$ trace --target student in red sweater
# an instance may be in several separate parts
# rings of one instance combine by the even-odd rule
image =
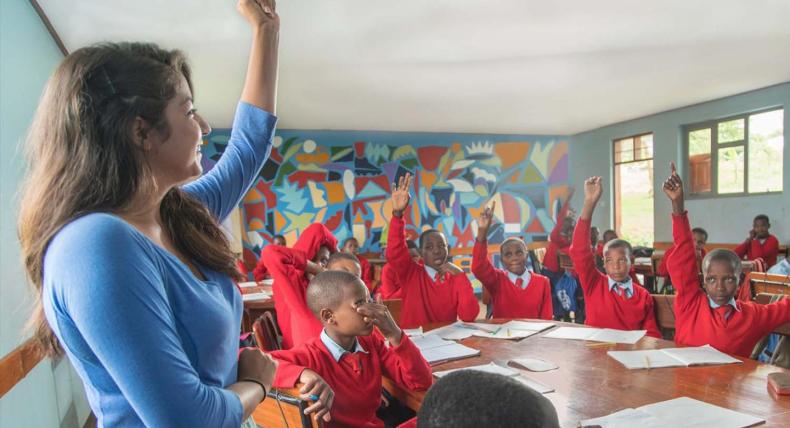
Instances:
[[[400,279],[402,298],[401,327],[406,328],[415,328],[428,323],[441,322],[451,322],[459,318],[465,321],[473,321],[479,313],[479,305],[467,276],[458,268],[447,262],[448,252],[446,237],[438,230],[427,230],[421,235],[419,245],[424,263],[417,263],[412,259],[405,242],[405,236],[403,214],[409,203],[409,188],[412,182],[410,174],[401,177],[391,196],[393,213],[388,234],[387,261]]]
[[[692,230],[693,237],[695,245],[695,250],[697,258],[698,266],[701,270],[701,263],[707,253],[704,247],[708,238],[708,233],[702,228],[697,227]],[[667,264],[669,258],[676,248],[674,244],[666,251],[659,264],[657,271],[657,276],[668,277],[669,275]]]
[[[493,305],[492,317],[497,318],[530,318],[551,320],[553,315],[550,281],[547,277],[529,271],[526,267],[528,254],[526,245],[520,238],[508,238],[500,245],[500,252],[502,263],[506,270],[498,269],[493,266],[488,257],[487,238],[490,227],[493,221],[493,213],[496,203],[490,207],[484,207],[478,219],[478,233],[473,252],[472,271],[475,276],[491,294]]]
[[[575,221],[573,217],[568,215],[570,207],[570,201],[576,191],[572,187],[558,214],[555,225],[550,234],[549,241],[543,261],[543,268],[542,273],[552,281],[552,284],[559,280],[563,272],[559,265],[558,257],[559,253],[567,253],[571,243],[570,237],[573,232]]]
[[[432,383],[431,369],[418,349],[396,324],[385,305],[371,302],[368,290],[358,277],[348,272],[322,272],[312,280],[307,291],[307,302],[313,312],[322,321],[323,329],[319,336],[291,350],[273,352],[271,356],[280,361],[273,384],[274,387],[295,387],[307,373],[308,382],[316,374],[331,387],[334,397],[330,401],[321,396],[313,406],[318,405],[321,411],[329,409],[330,420],[325,427],[384,427],[384,423],[375,416],[381,402],[382,376],[386,376],[405,388],[411,390],[426,390]],[[372,334],[375,325],[382,335]]]
[[[358,260],[361,267],[361,278],[372,295],[375,293],[375,288],[373,268],[372,267],[366,258],[359,255],[359,243],[357,239],[353,237],[345,239],[341,248],[342,252],[353,254]]]
[[[589,232],[591,219],[595,208],[603,192],[601,177],[592,177],[585,181],[585,196],[584,205],[573,236],[573,243],[570,249],[570,255],[579,278],[584,295],[586,312],[586,324],[591,326],[624,330],[647,330],[647,335],[661,338],[655,319],[652,296],[642,287],[636,284],[629,276],[631,265],[631,245],[626,241],[618,239],[609,241],[604,248],[604,266],[606,275],[597,270],[590,244]]]
[[[253,276],[254,280],[258,282],[262,281],[266,279],[270,276],[264,263],[262,255],[253,271]],[[271,243],[268,245],[272,245],[286,247],[286,241],[284,236],[279,234],[273,236]],[[243,274],[246,276],[246,273]]]
[[[683,184],[672,162],[671,167],[672,173],[664,183],[664,192],[672,202],[672,233],[675,243],[675,249],[668,263],[670,276],[677,292],[675,298],[675,342],[681,345],[696,346],[708,344],[723,352],[748,358],[758,341],[777,327],[790,321],[790,298],[766,305],[735,299],[742,273],[740,258],[732,251],[721,249],[712,250],[702,261],[703,288],[700,288],[695,249],[687,212],[684,206]]]
[[[383,266],[382,270],[381,285],[379,289],[381,297],[384,299],[401,299],[402,297],[400,279],[395,273],[390,263],[388,263]],[[422,259],[419,249],[415,241],[409,239],[406,242],[412,260],[419,263]]]
[[[741,259],[754,260],[758,258],[762,258],[768,266],[773,266],[776,262],[779,250],[779,242],[777,238],[769,233],[770,223],[768,216],[763,214],[755,216],[753,223],[753,228],[749,233],[749,237],[742,243],[736,247],[734,251]]]
[[[292,249],[280,246],[270,245],[264,248],[261,258],[273,280],[273,295],[278,324],[283,337],[282,348],[287,349],[317,335],[322,327],[306,306],[305,295],[310,276],[318,273],[326,266],[331,252],[335,252],[337,241],[323,224],[316,223],[306,228]]]

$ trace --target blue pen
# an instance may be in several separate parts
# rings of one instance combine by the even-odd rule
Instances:
[[[312,394],[309,396],[309,400],[312,401],[317,401],[319,398],[319,396],[314,394]]]

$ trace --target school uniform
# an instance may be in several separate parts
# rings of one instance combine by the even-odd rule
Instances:
[[[568,199],[562,206],[558,215],[555,225],[550,234],[550,238],[543,261],[544,269],[556,274],[562,272],[558,260],[558,253],[566,253],[572,242],[566,237],[562,235],[563,220],[566,216],[570,207]]]
[[[700,286],[692,233],[687,214],[672,215],[673,235],[676,248],[667,264],[670,277],[676,289],[675,304],[676,327],[675,340],[677,344],[688,346],[698,346],[709,344],[722,352],[748,358],[757,342],[777,327],[790,321],[790,299],[784,299],[775,303],[764,305],[753,302],[732,299],[729,303],[721,306],[715,304]]]
[[[406,244],[403,219],[394,215],[390,222],[386,254],[388,263],[400,280],[402,296],[402,308],[400,325],[404,328],[415,328],[429,323],[444,322],[452,322],[459,318],[465,321],[473,321],[479,313],[479,306],[468,278],[464,273],[452,275],[448,273],[440,274],[432,268],[412,259]]]
[[[655,319],[653,298],[643,287],[636,285],[630,277],[624,282],[618,283],[605,274],[600,272],[596,267],[590,241],[590,220],[579,219],[576,226],[573,237],[573,242],[570,248],[570,255],[579,278],[583,292],[585,303],[586,317],[585,324],[595,327],[625,330],[647,330],[647,336],[661,338]]]
[[[551,288],[548,277],[525,270],[524,274],[518,275],[508,271],[495,268],[489,260],[487,252],[487,241],[476,241],[473,252],[472,271],[475,276],[491,294],[493,305],[492,317],[497,318],[530,318],[551,320],[553,314]]]
[[[402,299],[402,293],[400,283],[400,279],[395,272],[395,271],[388,262],[383,266],[381,276],[381,282],[380,291],[382,299]]]
[[[661,260],[657,269],[657,275],[663,277],[669,276],[669,272],[668,270],[667,263],[671,255],[675,250],[675,245],[673,244],[665,253]],[[699,257],[697,258],[698,266],[701,266],[701,262],[707,254],[705,248],[701,249]],[[695,249],[696,252],[696,246]]]
[[[333,405],[330,411],[333,420],[323,425],[328,428],[341,427],[384,427],[384,423],[375,416],[381,402],[382,376],[386,376],[404,388],[411,390],[426,390],[432,383],[432,376],[430,367],[411,340],[403,333],[400,344],[396,347],[388,347],[379,335],[359,336],[351,351],[345,350],[322,331],[319,336],[308,341],[300,346],[287,351],[275,351],[270,354],[280,362],[272,386],[282,388],[295,387],[304,369],[311,369],[325,380],[335,393]]]
[[[364,257],[360,255],[356,255],[359,261],[361,272],[361,278],[371,294],[373,294],[375,290],[374,276],[372,267],[368,260]]]
[[[758,258],[762,258],[768,266],[772,266],[776,263],[779,250],[779,241],[773,234],[764,239],[754,239],[748,240],[735,247],[734,252],[743,259],[750,260],[754,260]]]

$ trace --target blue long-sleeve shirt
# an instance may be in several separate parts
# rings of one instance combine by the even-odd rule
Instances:
[[[92,213],[70,222],[54,236],[45,254],[43,277],[43,298],[46,317],[84,383],[89,401],[101,427],[150,427],[240,427],[244,410],[238,396],[225,388],[236,382],[238,341],[242,309],[241,298],[229,276],[197,266],[208,280],[198,279],[185,264],[117,216],[107,213]],[[220,160],[213,169],[195,181],[183,186],[184,190],[204,203],[217,219],[223,220],[239,202],[251,185],[270,152],[276,118],[263,110],[243,102],[238,105],[229,144]]]

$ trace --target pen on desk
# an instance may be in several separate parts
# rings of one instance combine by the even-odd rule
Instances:
[[[503,327],[500,327],[498,328],[491,333],[492,335],[496,335],[502,328]]]
[[[650,370],[650,362],[649,357],[648,355],[644,355],[644,358],[647,371],[648,370]]]

